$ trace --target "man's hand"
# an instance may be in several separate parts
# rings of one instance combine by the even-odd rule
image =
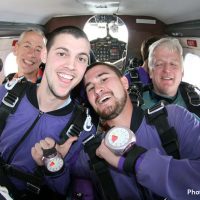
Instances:
[[[53,140],[53,139],[48,137],[43,140],[40,140],[40,142],[36,143],[34,147],[32,147],[31,152],[32,156],[36,163],[40,166],[44,165],[42,158],[43,158],[43,149],[50,149],[54,147],[55,145],[56,150],[63,156],[61,157],[65,157],[69,150],[73,142],[77,140],[77,137],[70,137],[64,144],[60,145],[56,144],[56,147],[55,144],[55,140]]]
[[[118,164],[120,157],[115,155],[105,144],[104,140],[102,140],[101,144],[96,150],[96,155],[99,157],[104,159],[105,160],[111,165],[117,168],[118,166]]]

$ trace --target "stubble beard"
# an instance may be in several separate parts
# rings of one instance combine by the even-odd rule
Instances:
[[[127,96],[124,90],[124,93],[122,97],[122,98],[116,100],[113,104],[113,105],[107,107],[103,110],[102,111],[98,110],[97,109],[97,114],[99,115],[101,119],[106,120],[111,120],[115,118],[121,113],[125,106],[127,100]]]

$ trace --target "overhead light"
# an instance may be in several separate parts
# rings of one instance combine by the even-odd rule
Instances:
[[[148,19],[136,19],[136,23],[149,24],[156,24],[156,20]]]
[[[79,3],[89,7],[102,8],[114,7],[118,7],[120,3],[120,0],[75,0]]]

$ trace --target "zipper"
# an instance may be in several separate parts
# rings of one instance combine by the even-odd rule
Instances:
[[[25,133],[23,136],[15,146],[9,155],[7,161],[7,163],[10,163],[11,160],[18,147],[19,147],[28,136],[36,124],[44,113],[45,112],[39,111],[39,114],[38,115],[30,127]]]

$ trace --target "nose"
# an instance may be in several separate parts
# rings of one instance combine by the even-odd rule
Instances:
[[[163,70],[167,72],[170,71],[171,67],[169,63],[165,63]]]
[[[31,57],[36,57],[37,52],[36,51],[34,48],[29,48],[28,51],[28,55]]]
[[[67,69],[68,67],[68,69],[73,70],[75,67],[75,58],[71,57],[67,57],[65,61],[65,65]]]
[[[103,91],[103,86],[101,84],[97,84],[94,86],[95,94],[100,95]]]

